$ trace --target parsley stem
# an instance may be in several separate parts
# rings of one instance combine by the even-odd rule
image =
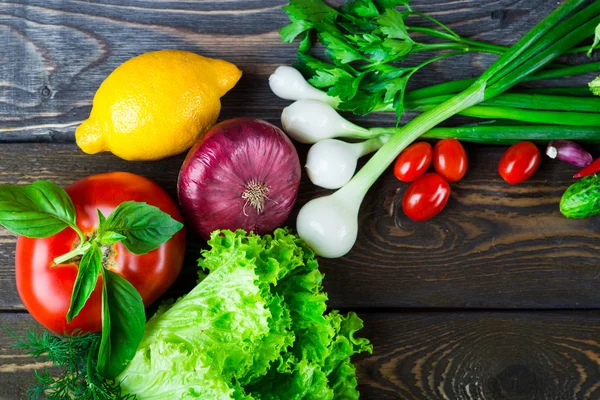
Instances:
[[[508,48],[504,46],[495,45],[491,44],[467,39],[444,32],[439,31],[431,28],[419,27],[407,26],[407,30],[425,34],[429,36],[450,40],[456,44],[461,44],[470,46],[478,48],[483,52],[495,54],[504,54]]]
[[[412,53],[416,53],[428,51],[451,50],[460,50],[464,52],[482,52],[496,54],[503,54],[503,52],[479,47],[470,46],[465,44],[453,42],[448,42],[446,43],[432,43],[430,44],[416,43],[411,52]]]

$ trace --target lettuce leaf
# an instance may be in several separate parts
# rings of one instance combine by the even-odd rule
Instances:
[[[124,392],[135,394],[139,400],[152,399],[355,399],[359,397],[355,370],[350,360],[351,355],[372,350],[368,340],[353,336],[362,326],[362,321],[353,312],[344,317],[335,310],[326,315],[327,296],[322,289],[323,278],[313,252],[301,240],[284,229],[278,229],[271,235],[260,236],[242,231],[215,231],[209,242],[210,249],[203,251],[198,265],[209,273],[191,292],[171,304],[161,307],[146,325],[144,337],[133,360],[119,378]]]

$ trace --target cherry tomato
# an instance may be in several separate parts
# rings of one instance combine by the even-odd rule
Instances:
[[[20,236],[17,241],[16,254],[16,271],[17,289],[25,307],[35,319],[48,329],[59,334],[71,333],[77,329],[88,332],[101,331],[101,281],[95,288],[83,309],[69,324],[65,321],[77,272],[75,263],[53,265],[53,259],[72,250],[79,240],[77,234],[69,227],[57,234],[48,238],[34,239]],[[98,223],[97,208],[107,217],[120,203],[130,200],[146,202],[159,208],[178,221],[183,222],[178,209],[166,192],[149,179],[131,173],[115,172],[87,177],[72,184],[66,190],[75,206],[77,224],[86,235],[92,235]],[[148,254],[138,255],[131,253],[119,242],[102,250],[107,256],[110,269],[127,279],[139,292],[146,306],[153,302],[170,287],[181,270],[185,247],[185,232],[181,230],[169,240]]]
[[[538,148],[531,142],[525,141],[513,145],[505,152],[500,161],[498,170],[503,179],[510,184],[518,184],[530,178],[535,172],[539,165],[541,156]]]
[[[444,139],[436,143],[433,152],[433,164],[436,172],[449,182],[456,182],[463,178],[467,170],[468,162],[466,151],[460,142],[455,139]]]
[[[445,207],[448,201],[450,193],[450,185],[441,177],[435,173],[427,173],[413,182],[409,187],[404,195],[402,205],[404,213],[413,220],[418,221],[424,221],[429,219],[441,212]]]
[[[421,176],[429,168],[432,158],[433,151],[431,145],[426,142],[419,142],[408,147],[400,154],[395,163],[394,170],[395,176],[400,180],[406,182],[411,182]]]

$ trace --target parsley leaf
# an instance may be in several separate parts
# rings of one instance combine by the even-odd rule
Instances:
[[[299,35],[313,28],[313,24],[304,20],[299,20],[291,23],[281,28],[279,32],[282,41],[290,43]]]
[[[588,84],[588,85],[590,89],[594,95],[600,96],[600,77],[598,77]]]
[[[594,41],[587,54],[588,57],[591,57],[593,52],[598,46],[600,43],[600,23],[595,29],[595,34]]]
[[[376,6],[372,0],[355,0],[347,5],[349,12],[359,17],[368,18],[373,18],[378,16],[379,12]]]
[[[318,88],[325,88],[339,84],[337,83],[345,84],[352,81],[354,78],[352,75],[345,71],[340,68],[331,68],[333,69],[321,70],[317,71],[315,76],[312,77],[309,81],[310,84]]]
[[[408,7],[409,7],[409,0],[376,0],[377,5],[383,9],[394,8],[401,5]]]
[[[328,31],[324,31],[319,34],[321,41],[326,47],[326,53],[334,62],[336,61],[341,64],[347,64],[353,61],[362,60],[365,58],[353,47],[344,40]]]
[[[380,29],[383,34],[390,38],[395,39],[401,39],[412,42],[404,23],[404,18],[403,14],[394,8],[387,8],[384,14],[383,14],[378,17],[378,21],[381,26]]]
[[[289,17],[292,22],[304,20],[305,21],[315,23],[325,21],[332,21],[337,18],[338,12],[321,0],[291,0],[289,5],[282,7]]]
[[[339,106],[340,109],[346,111],[350,111],[358,115],[364,115],[368,114],[374,110],[379,104],[382,100],[382,96],[381,92],[374,93],[362,92],[358,92],[354,98],[350,100],[342,101]]]

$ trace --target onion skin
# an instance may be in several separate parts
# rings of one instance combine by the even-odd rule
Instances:
[[[296,149],[285,133],[275,126],[262,120],[250,118],[236,118],[221,122],[210,129],[190,150],[180,170],[178,181],[178,198],[188,227],[205,239],[209,238],[212,231],[219,229],[242,229],[260,234],[270,233],[286,221],[296,201],[301,174],[301,167]],[[261,210],[245,196],[251,183],[259,184],[267,192]]]

